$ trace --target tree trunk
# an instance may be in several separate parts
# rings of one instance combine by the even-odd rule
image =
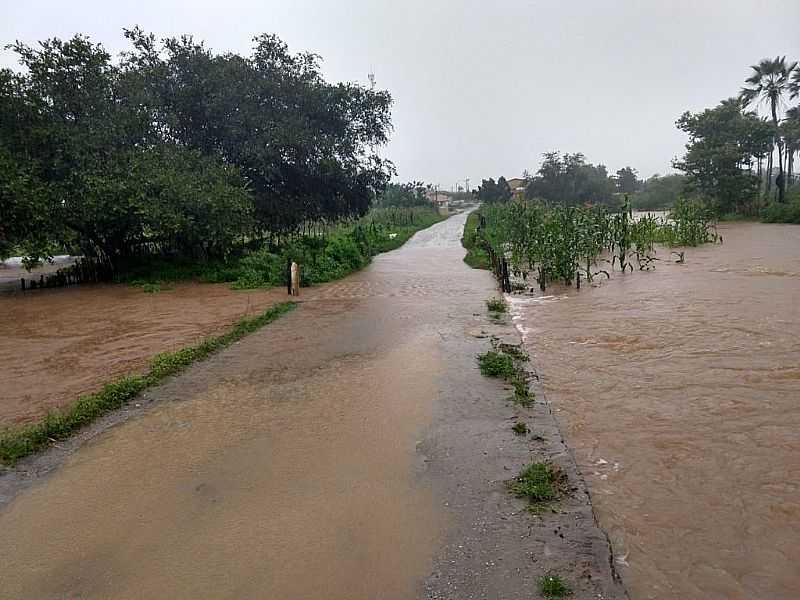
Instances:
[[[776,131],[776,139],[778,150],[778,176],[776,182],[778,190],[778,202],[783,203],[785,195],[785,179],[783,169],[783,143],[778,126],[777,112],[776,105],[776,101],[773,99],[771,106],[773,121]]]
[[[766,180],[766,196],[768,197],[771,191],[772,181],[773,157],[774,153],[774,148],[770,150],[770,151],[767,157]]]

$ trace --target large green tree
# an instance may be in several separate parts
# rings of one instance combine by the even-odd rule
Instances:
[[[634,193],[642,186],[638,176],[638,172],[630,166],[627,166],[618,170],[615,175],[615,180],[618,192],[623,193]]]
[[[605,166],[588,163],[584,155],[580,153],[562,155],[558,152],[548,152],[543,155],[542,163],[536,175],[528,180],[526,195],[530,198],[539,198],[551,202],[569,205],[589,204],[611,204],[616,185],[609,176]]]
[[[21,251],[34,257],[47,255],[51,246],[78,245],[84,253],[102,256],[112,263],[141,252],[224,257],[238,240],[253,239],[263,232],[290,231],[311,220],[331,220],[362,215],[390,178],[394,166],[375,152],[389,136],[391,97],[387,92],[352,84],[328,84],[321,75],[318,56],[309,53],[291,54],[282,40],[268,34],[257,37],[251,55],[216,54],[189,36],[159,40],[137,28],[125,32],[132,48],[115,61],[103,47],[80,35],[66,41],[51,38],[34,47],[18,43],[11,46],[18,56],[22,71],[0,70],[0,252]]]
[[[745,112],[739,99],[729,99],[714,108],[697,113],[685,112],[676,123],[679,128],[688,134],[687,152],[683,158],[674,162],[674,167],[688,175],[688,188],[711,202],[718,212],[754,212],[757,207],[755,201],[758,188],[758,178],[751,173],[752,157],[761,150],[751,132],[762,125],[756,114]]]

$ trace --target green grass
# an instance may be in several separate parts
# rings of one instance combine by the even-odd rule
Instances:
[[[558,575],[547,575],[539,578],[538,583],[539,591],[544,598],[553,599],[563,598],[573,593],[571,589]]]
[[[503,298],[491,298],[486,301],[487,308],[490,312],[503,313],[507,311],[507,304]]]
[[[525,435],[530,431],[528,426],[525,422],[519,421],[512,426],[513,432],[518,435]]]
[[[493,351],[490,351],[478,356],[479,367],[481,372],[484,376],[490,377],[510,379],[515,375],[516,371],[514,366],[512,357],[504,353]]]
[[[526,498],[532,503],[540,503],[552,501],[558,497],[560,485],[563,480],[563,474],[559,468],[547,463],[532,463],[524,468],[520,473],[510,484],[510,491],[519,497]]]
[[[518,346],[502,343],[494,343],[495,349],[478,356],[480,371],[484,376],[504,379],[514,387],[514,402],[528,408],[535,399],[535,395],[530,391],[527,371],[518,364],[529,360],[528,355]]]
[[[477,235],[476,230],[480,222],[480,213],[476,210],[469,215],[465,223],[464,233],[462,239],[462,246],[468,251],[463,260],[469,266],[476,269],[480,269],[489,270],[491,266],[489,256],[486,251],[479,246],[479,239]]]
[[[273,306],[255,317],[243,318],[224,334],[208,338],[196,346],[191,346],[172,352],[159,353],[151,359],[149,371],[143,375],[128,375],[107,384],[98,392],[80,397],[77,401],[61,410],[51,411],[40,422],[0,431],[0,462],[12,465],[18,460],[39,450],[58,440],[67,438],[99,417],[128,403],[145,389],[158,383],[166,377],[179,372],[195,362],[203,359],[273,321],[296,307],[296,302],[285,302]]]
[[[535,396],[529,389],[528,378],[522,369],[515,369],[515,374],[510,380],[510,382],[514,388],[514,401],[524,407],[528,407],[533,403]]]

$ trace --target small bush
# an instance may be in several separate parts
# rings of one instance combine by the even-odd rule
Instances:
[[[490,312],[503,313],[507,311],[507,305],[504,299],[500,298],[492,298],[486,301],[487,308]]]
[[[517,370],[510,381],[514,388],[514,401],[522,406],[527,407],[532,404],[535,397],[529,390],[528,380],[524,373],[524,372]]]
[[[510,489],[516,496],[525,498],[534,503],[548,502],[557,498],[559,491],[559,486],[563,478],[563,474],[558,467],[545,463],[532,463],[523,469],[520,473],[510,484]]]
[[[572,592],[571,588],[557,575],[547,575],[539,578],[538,582],[539,590],[542,596],[549,599],[563,598],[571,594]]]
[[[488,351],[478,357],[480,370],[483,375],[489,377],[501,377],[510,379],[514,376],[515,370],[512,358],[506,354],[494,351]]]
[[[530,431],[528,425],[524,422],[518,421],[513,425],[512,429],[516,435],[525,435]]]
[[[769,223],[785,223],[800,224],[800,192],[797,193],[798,198],[794,199],[782,204],[775,202],[772,203],[762,210],[761,217],[762,221]]]

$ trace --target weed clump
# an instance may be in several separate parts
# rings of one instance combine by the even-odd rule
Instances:
[[[517,363],[528,361],[529,357],[519,346],[503,343],[494,343],[494,350],[478,356],[479,365],[482,374],[489,377],[502,378],[514,387],[514,402],[528,408],[536,398],[529,388],[528,376],[524,368],[520,367]]]
[[[512,357],[501,352],[493,351],[490,351],[478,356],[478,360],[481,373],[485,376],[490,377],[511,379],[516,373]]]
[[[486,301],[487,308],[490,312],[503,313],[507,311],[507,305],[504,299],[500,298],[491,298]]]
[[[162,287],[161,287],[160,283],[146,283],[142,285],[142,291],[145,293],[157,293],[162,291]]]
[[[514,401],[524,407],[530,406],[533,402],[535,398],[534,394],[530,392],[527,377],[522,370],[516,370],[514,375],[510,381],[514,388]]]
[[[564,582],[560,576],[556,575],[547,575],[539,578],[538,582],[539,590],[542,596],[549,599],[554,599],[563,598],[571,594],[572,592],[571,588]]]
[[[530,431],[528,426],[525,422],[519,421],[512,426],[513,432],[517,435],[525,435]]]
[[[524,468],[516,478],[509,485],[511,492],[518,497],[526,498],[533,503],[539,503],[552,501],[558,497],[560,488],[564,478],[563,472],[556,466],[546,463],[532,463]]]

